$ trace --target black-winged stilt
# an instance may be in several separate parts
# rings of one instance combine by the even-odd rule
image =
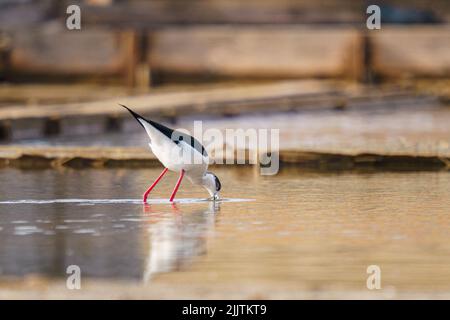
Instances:
[[[181,173],[170,198],[172,203],[185,174],[193,184],[202,185],[209,193],[213,200],[218,199],[221,186],[219,179],[212,173],[207,171],[209,160],[208,154],[202,144],[197,140],[191,136],[180,131],[171,129],[154,121],[146,119],[122,104],[121,106],[127,109],[142,126],[146,131],[150,139],[149,146],[154,154],[164,166],[165,168],[159,176],[146,191],[143,196],[144,203],[146,203],[148,195],[165,174],[169,170]]]

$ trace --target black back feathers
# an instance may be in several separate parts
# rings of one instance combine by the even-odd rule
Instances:
[[[202,144],[198,140],[191,136],[187,134],[167,127],[161,124],[151,120],[146,119],[125,106],[120,104],[123,107],[127,109],[140,124],[144,127],[139,120],[142,120],[148,123],[166,136],[170,139],[175,143],[178,144],[182,141],[186,142],[188,144],[204,156],[208,156],[206,150]]]

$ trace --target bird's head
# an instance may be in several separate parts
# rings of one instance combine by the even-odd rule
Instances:
[[[215,200],[219,199],[219,192],[221,189],[221,185],[220,181],[217,176],[210,172],[206,172],[203,176],[202,181],[202,186],[205,187],[213,199]]]

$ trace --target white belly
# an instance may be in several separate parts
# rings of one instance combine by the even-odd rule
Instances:
[[[177,144],[160,132],[146,122],[141,121],[151,140],[150,146],[153,153],[165,167],[172,171],[179,172],[183,170],[193,183],[201,179],[208,168],[209,158],[203,155],[189,145],[182,141]]]
[[[165,167],[172,171],[178,172],[184,170],[187,176],[194,180],[201,178],[208,168],[208,158],[203,156],[198,152],[183,142],[176,144],[168,138],[168,141],[158,144],[152,144],[151,147],[153,153]]]

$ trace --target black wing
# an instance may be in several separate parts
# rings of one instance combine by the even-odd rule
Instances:
[[[148,123],[154,127],[166,136],[177,144],[179,144],[182,140],[189,144],[196,150],[204,156],[208,156],[206,150],[202,144],[198,140],[191,136],[187,134],[167,127],[161,124],[151,120],[149,120],[136,113],[127,107],[120,104],[120,105],[128,110],[139,123],[143,126],[139,121],[140,119]]]

